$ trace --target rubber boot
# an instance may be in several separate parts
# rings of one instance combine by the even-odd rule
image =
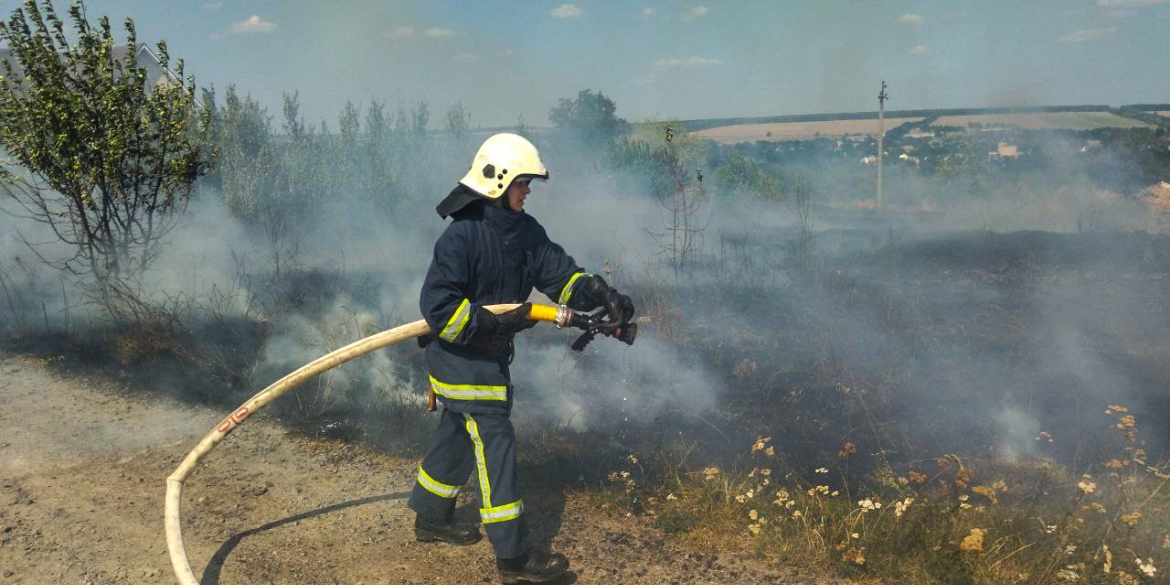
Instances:
[[[506,585],[521,583],[548,583],[561,577],[569,568],[569,563],[565,556],[559,553],[552,553],[539,547],[533,547],[529,552],[520,557],[509,559],[497,558],[497,566],[500,576],[501,582]]]
[[[416,540],[422,542],[432,542],[439,541],[456,545],[471,545],[481,540],[481,534],[475,525],[468,523],[450,521],[443,523],[430,522],[417,515],[414,527]]]

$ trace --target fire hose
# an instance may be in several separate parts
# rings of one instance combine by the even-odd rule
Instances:
[[[246,419],[283,394],[318,375],[371,352],[431,333],[430,328],[423,319],[372,335],[331,352],[297,369],[256,394],[225,418],[200,441],[168,478],[164,513],[167,544],[172,565],[180,585],[199,585],[199,580],[195,576],[188,559],[182,534],[181,512],[182,488],[187,477],[207,454]],[[553,306],[533,303],[529,317],[533,320],[552,322],[559,327],[573,327],[584,331],[572,347],[580,352],[597,334],[613,337],[632,345],[638,328],[635,323],[621,324],[603,320],[601,315],[592,315],[574,311],[564,306]],[[519,304],[501,304],[485,307],[496,314],[517,308]],[[435,398],[433,388],[428,401],[428,410],[435,410]]]

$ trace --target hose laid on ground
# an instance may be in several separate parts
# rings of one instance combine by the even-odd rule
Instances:
[[[200,441],[168,478],[165,505],[165,531],[171,562],[180,585],[199,585],[186,554],[181,525],[181,500],[183,484],[186,478],[210,451],[247,418],[280,396],[315,376],[369,353],[431,332],[425,320],[418,320],[368,337],[345,346],[317,359],[289,374],[256,394],[222,421]],[[554,322],[563,325],[567,323],[570,312],[566,308],[533,303],[530,316],[533,320]],[[519,304],[501,304],[485,307],[496,314],[516,308]]]

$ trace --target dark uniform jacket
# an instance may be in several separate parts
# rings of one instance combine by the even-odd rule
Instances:
[[[478,307],[487,305],[524,302],[535,288],[555,301],[577,310],[590,310],[598,305],[583,294],[573,294],[585,273],[561,247],[551,241],[541,225],[527,213],[494,208],[475,196],[464,207],[451,213],[453,220],[435,244],[433,258],[420,294],[420,309],[436,340],[426,346],[425,361],[432,387],[448,409],[471,414],[506,413],[510,411],[512,395],[508,366],[511,359],[511,347],[500,355],[490,355],[469,344],[479,329]]]

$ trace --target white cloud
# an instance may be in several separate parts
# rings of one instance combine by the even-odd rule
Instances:
[[[1116,32],[1116,28],[1112,27],[1107,28],[1087,29],[1067,34],[1061,40],[1067,42],[1087,42],[1099,40],[1111,36]]]
[[[918,45],[910,49],[909,53],[913,55],[926,55],[930,53],[930,48],[926,45]]]
[[[410,37],[416,34],[416,29],[411,26],[400,26],[389,32],[387,36],[398,38]]]
[[[223,4],[222,2],[210,2],[200,5],[205,10],[211,11],[213,12],[218,11],[222,8]]]
[[[430,28],[422,32],[423,36],[432,38],[451,37],[455,36],[456,32],[452,30],[437,28]]]
[[[1110,8],[1115,8],[1136,7],[1156,5],[1165,3],[1168,0],[1097,0],[1097,5],[1101,7]]]
[[[709,8],[705,6],[697,6],[689,11],[689,15],[695,17],[701,17],[709,15]]]
[[[645,8],[642,13],[643,15],[648,17],[650,16],[654,16],[656,13],[656,9],[654,8]]]
[[[461,53],[454,56],[453,59],[458,62],[464,63],[468,63],[478,61],[480,57],[478,55],[470,53]]]
[[[719,66],[723,63],[717,59],[709,59],[697,57],[683,58],[659,59],[653,63],[654,67],[661,68],[688,67],[700,67]]]
[[[583,15],[584,11],[578,7],[572,4],[562,4],[550,12],[551,16],[558,18],[568,18],[577,17]]]
[[[278,28],[277,24],[273,22],[262,20],[258,15],[254,15],[243,21],[232,24],[230,30],[234,33],[243,34],[272,32]]]
[[[924,17],[918,14],[908,13],[900,16],[897,20],[898,23],[910,26],[921,26],[925,21]]]

